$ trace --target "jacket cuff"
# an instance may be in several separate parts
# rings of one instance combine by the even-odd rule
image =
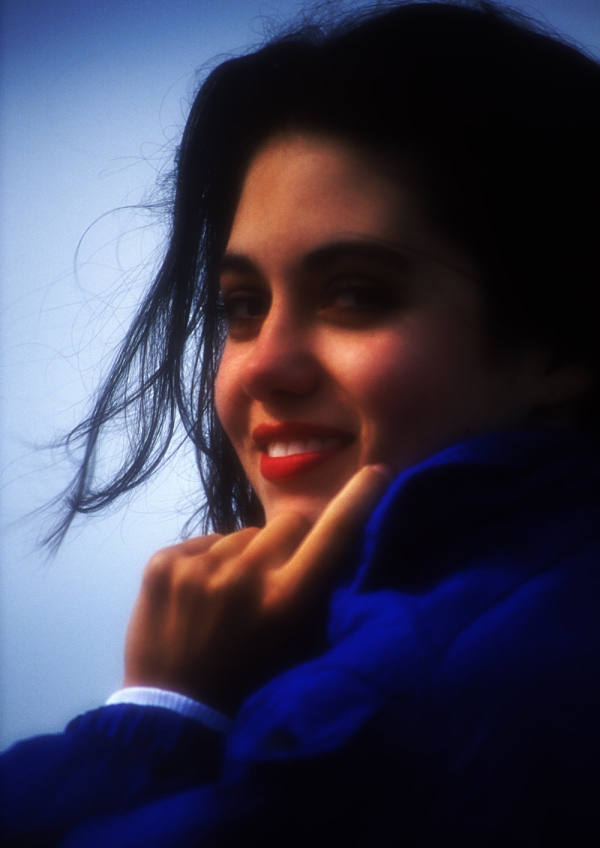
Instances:
[[[209,729],[222,733],[226,733],[232,725],[232,720],[223,714],[209,707],[182,694],[153,687],[125,687],[114,693],[106,702],[106,706],[121,704],[135,704],[139,706],[145,706],[158,707],[171,710],[185,717],[199,722]]]

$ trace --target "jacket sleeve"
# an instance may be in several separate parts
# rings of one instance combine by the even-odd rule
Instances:
[[[386,733],[377,717],[383,700],[370,686],[337,669],[308,665],[300,683],[294,673],[273,688],[257,693],[227,737],[225,754],[221,754],[222,738],[195,722],[161,709],[117,706],[105,707],[74,720],[63,735],[38,737],[16,745],[3,756],[5,820],[3,845],[72,848],[188,848],[218,848],[257,844],[298,848],[326,835],[331,844],[368,845],[390,804],[382,803],[385,786],[398,788],[398,780],[387,774],[387,765],[397,768],[397,757],[387,759],[381,737]]]
[[[150,803],[157,798],[183,792],[190,787],[214,780],[219,771],[222,757],[222,738],[220,734],[191,719],[165,709],[132,705],[106,706],[78,717],[70,723],[63,734],[39,736],[17,743],[0,757],[0,832],[5,840],[2,844],[15,846],[60,845],[68,833],[85,821]]]

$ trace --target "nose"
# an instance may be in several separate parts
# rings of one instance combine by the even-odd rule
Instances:
[[[248,395],[257,400],[263,401],[308,396],[317,390],[321,377],[321,367],[314,349],[311,326],[296,313],[290,305],[272,305],[263,322],[259,332],[248,348],[243,370],[242,382]]]

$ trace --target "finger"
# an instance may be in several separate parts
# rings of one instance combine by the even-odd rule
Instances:
[[[146,576],[151,581],[157,582],[168,578],[172,564],[182,557],[199,555],[209,550],[218,541],[222,538],[221,534],[211,534],[207,536],[190,538],[179,544],[161,549],[152,556],[146,567]]]
[[[210,549],[215,556],[225,558],[236,555],[240,551],[245,549],[255,536],[261,532],[261,529],[256,527],[249,527],[221,537]]]
[[[176,547],[179,552],[185,556],[194,556],[202,554],[223,538],[222,534],[215,533],[204,536],[189,538],[185,540]]]
[[[384,466],[374,465],[362,467],[330,503],[287,564],[277,572],[274,601],[280,602],[297,593],[315,589],[319,583],[328,581],[331,576],[331,571],[339,562],[340,556],[365,522],[372,510],[387,488],[392,478],[391,472]]]
[[[192,560],[194,569],[205,574],[209,574],[218,568],[228,558],[237,554],[244,549],[256,533],[261,532],[256,528],[249,528],[229,535],[215,534],[189,539],[177,545],[162,549],[155,553],[147,564],[143,579],[144,594],[156,600],[161,600],[166,603],[170,586],[176,573],[177,573]]]
[[[258,574],[280,566],[288,560],[296,550],[311,528],[311,523],[308,518],[299,514],[289,513],[277,517],[251,539],[249,543],[236,557],[232,556],[214,573],[211,588],[216,588],[244,577],[254,580]]]
[[[271,569],[279,567],[290,559],[312,528],[313,524],[309,518],[299,513],[285,513],[274,518],[250,543],[244,553],[243,559],[247,561],[248,567],[257,564],[263,569]]]
[[[248,546],[255,537],[261,533],[261,528],[250,527],[222,537],[205,552],[201,557],[203,568],[209,574],[220,572],[228,566],[231,561],[236,559]]]

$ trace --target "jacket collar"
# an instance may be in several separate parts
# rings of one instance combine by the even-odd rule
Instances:
[[[470,534],[488,535],[490,545],[504,524],[514,524],[515,516],[527,521],[530,512],[564,507],[576,511],[578,503],[600,505],[600,445],[594,440],[575,432],[558,430],[526,430],[490,433],[455,444],[400,474],[391,485],[369,521],[358,550],[359,567],[354,588],[364,591],[385,584],[418,587],[439,576],[440,552],[457,545]]]

